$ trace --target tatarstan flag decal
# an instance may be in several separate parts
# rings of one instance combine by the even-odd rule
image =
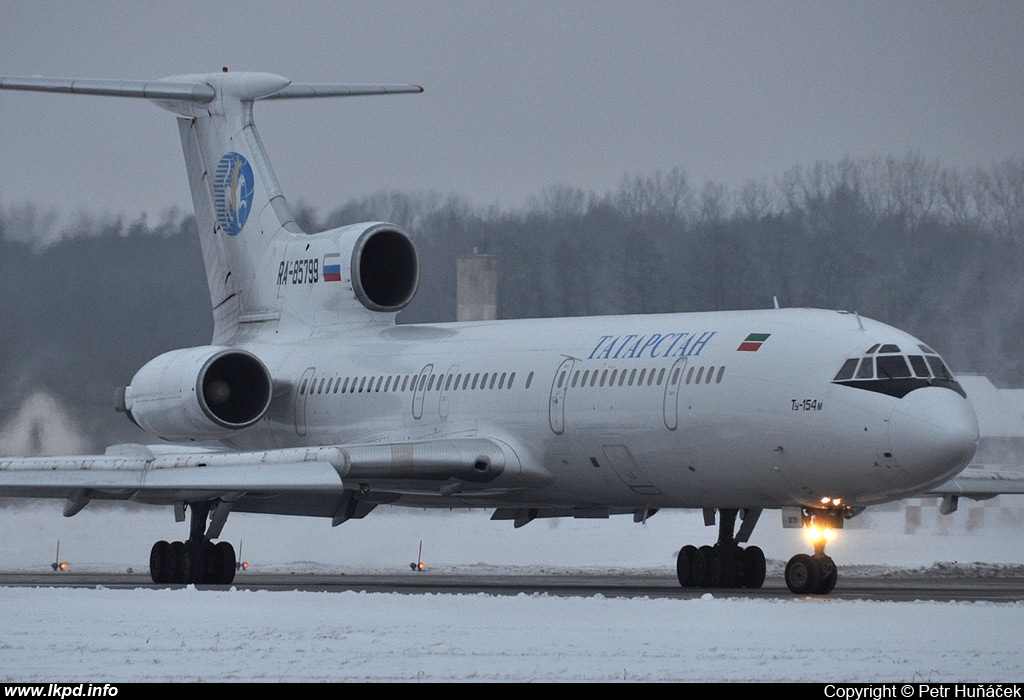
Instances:
[[[755,352],[760,349],[763,343],[769,338],[770,334],[764,333],[751,333],[746,338],[738,347],[737,351]]]

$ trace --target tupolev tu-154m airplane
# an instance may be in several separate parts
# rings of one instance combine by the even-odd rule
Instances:
[[[787,309],[396,325],[395,316],[414,298],[419,278],[418,254],[410,237],[396,225],[373,221],[308,235],[293,220],[252,119],[255,101],[420,93],[415,85],[299,84],[274,74],[223,72],[146,81],[0,77],[0,89],[143,98],[177,115],[215,320],[211,345],[171,351],[148,362],[117,395],[115,407],[146,432],[175,444],[113,446],[104,455],[0,459],[0,496],[65,499],[64,516],[72,516],[96,498],[173,505],[178,521],[191,516],[188,541],[154,543],[149,560],[153,582],[231,583],[236,552],[219,536],[231,511],[325,517],[335,525],[368,515],[378,505],[493,509],[492,519],[524,525],[536,518],[632,516],[640,523],[664,508],[703,509],[706,524],[719,526],[714,545],[680,547],[677,576],[685,587],[763,586],[766,555],[747,543],[764,509],[781,510],[784,527],[837,528],[866,507],[924,493],[991,496],[1020,486],[953,479],[972,459],[978,440],[978,420],[959,383],[929,345],[896,328],[842,311]],[[784,575],[793,593],[827,593],[836,585],[837,567],[817,538],[812,553],[795,554]]]

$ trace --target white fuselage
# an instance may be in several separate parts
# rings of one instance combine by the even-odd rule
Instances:
[[[921,343],[900,330],[843,312],[798,309],[362,327],[289,342],[243,344],[265,362],[275,380],[274,399],[264,420],[228,439],[230,446],[247,449],[356,443],[386,443],[483,436],[504,442],[520,462],[479,491],[463,492],[450,500],[467,505],[520,505],[621,510],[669,507],[777,507],[840,498],[848,505],[863,505],[903,497],[945,480],[967,465],[977,442],[977,422],[968,401],[950,388],[922,387],[901,398],[832,382],[843,362],[880,343],[894,343],[916,354]],[[405,488],[403,502],[417,502],[415,488]],[[434,504],[437,491],[422,492]]]

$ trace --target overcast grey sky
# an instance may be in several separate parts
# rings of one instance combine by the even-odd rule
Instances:
[[[708,179],[730,184],[779,175],[792,165],[918,152],[947,166],[970,167],[1024,154],[1024,2],[874,2],[744,2],[478,1],[270,2],[36,2],[0,0],[0,74],[144,79],[221,69],[269,71],[303,82],[412,82],[425,86],[424,95],[257,105],[257,122],[287,196],[326,211],[350,198],[385,189],[458,192],[477,204],[515,206],[555,182],[605,193],[625,175],[683,167],[697,185]],[[0,94],[0,206],[31,200],[63,210],[155,215],[170,206],[192,209],[173,116],[144,101],[4,92]]]

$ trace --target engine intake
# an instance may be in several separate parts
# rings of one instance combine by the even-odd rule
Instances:
[[[419,269],[418,256],[414,245],[406,233],[390,225],[372,226],[363,232],[355,243],[351,260],[351,277],[353,281],[353,290],[358,300],[368,309],[375,311],[396,312],[404,308],[413,298],[418,286]]]
[[[261,360],[245,350],[207,346],[173,351],[159,356],[139,370],[117,403],[139,427],[162,438],[170,440],[201,440],[220,439],[256,423],[267,413],[272,397],[272,380],[269,372]]]

